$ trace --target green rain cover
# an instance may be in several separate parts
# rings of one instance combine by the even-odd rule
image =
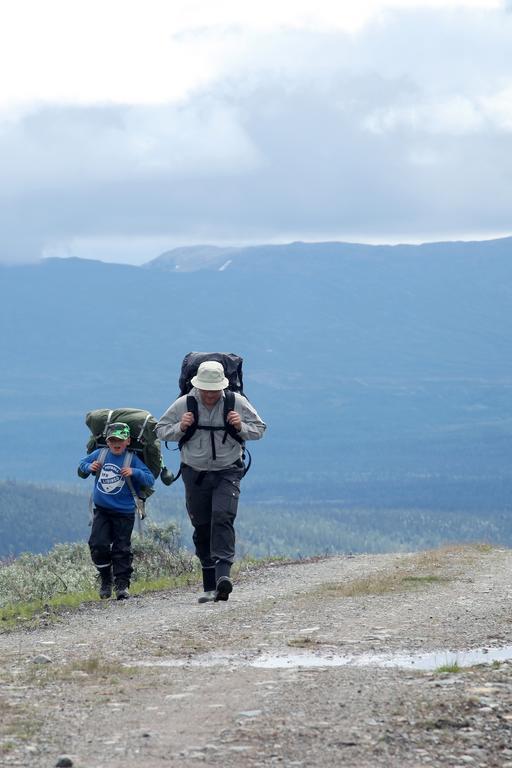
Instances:
[[[131,408],[108,409],[104,408],[94,410],[87,413],[85,422],[91,433],[91,436],[87,444],[87,452],[90,453],[97,448],[106,446],[105,433],[107,425],[114,422],[123,422],[129,425],[131,438],[130,449],[136,453],[156,478],[159,476],[162,466],[162,459],[160,441],[156,438],[155,429],[157,422],[155,418],[146,410]],[[153,491],[147,487],[144,494],[149,496]]]

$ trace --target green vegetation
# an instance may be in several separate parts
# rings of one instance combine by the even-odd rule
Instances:
[[[15,559],[11,558],[0,564],[0,631],[13,628],[21,622],[50,621],[58,616],[62,611],[75,609],[84,603],[99,601],[96,570],[91,562],[88,546],[84,543],[56,545],[47,555],[26,553]],[[133,537],[134,571],[130,592],[135,595],[192,584],[200,581],[199,561],[181,546],[181,539],[178,527],[172,522],[162,526],[150,522],[145,525],[144,538]],[[234,563],[233,574],[242,577],[249,572],[269,562],[269,558],[257,559],[246,557]],[[284,558],[272,558],[271,562],[282,562]]]
[[[322,592],[328,596],[343,597],[357,597],[365,595],[377,595],[417,588],[435,583],[449,582],[449,577],[441,577],[432,575],[420,576],[411,576],[400,573],[392,572],[376,574],[359,579],[338,584],[329,584],[321,587]]]
[[[449,673],[453,674],[462,672],[462,668],[455,659],[455,662],[448,663],[437,668],[435,672],[439,674],[445,673]]]
[[[87,540],[90,532],[89,523],[89,497],[93,482],[71,489],[0,480],[0,558],[15,556],[23,552],[47,552],[57,543],[72,543]],[[158,514],[159,519],[168,523],[176,516],[177,506],[182,506],[181,500],[166,499],[165,514]],[[148,505],[151,520],[151,510],[159,511],[158,502],[154,505],[152,500]]]
[[[435,583],[441,583],[450,581],[450,579],[446,577],[443,577],[436,575],[414,576],[404,576],[401,581],[404,586],[408,586],[412,587],[416,586],[420,587],[424,585],[427,585]]]
[[[6,629],[21,621],[29,621],[35,616],[50,619],[60,610],[74,608],[84,602],[98,600],[96,571],[91,562],[88,547],[85,543],[56,545],[47,555],[25,553],[16,559],[4,562],[0,569],[0,617],[1,627]],[[164,527],[149,523],[143,540],[135,536],[133,544],[134,556],[133,594],[177,586],[194,582],[198,579],[198,567],[190,553],[181,547],[177,526],[173,522]]]
[[[448,543],[459,544],[478,541],[493,544],[512,545],[512,516],[500,513],[487,513],[480,516],[472,515],[465,511],[453,512],[414,509],[350,508],[341,504],[299,502],[292,504],[245,506],[242,498],[237,523],[239,547],[256,556],[279,554],[297,558],[319,554],[405,552],[434,549]]]
[[[458,547],[447,547],[432,551],[426,551],[404,561],[403,565],[395,565],[394,569],[377,572],[361,578],[337,583],[325,584],[318,588],[323,595],[330,597],[358,597],[366,595],[377,595],[414,589],[449,582],[458,575],[452,563],[453,556],[463,553],[466,562],[491,550],[487,546],[483,549],[479,544],[462,548]]]
[[[300,637],[292,638],[288,639],[286,643],[288,647],[297,648],[311,648],[323,645],[323,643],[318,641],[314,639],[309,636]]]
[[[296,559],[316,555],[353,552],[399,552],[431,549],[450,542],[460,543],[479,541],[512,546],[512,516],[504,512],[437,511],[420,509],[355,508],[341,504],[299,501],[295,503],[249,503],[243,493],[237,518],[237,549],[239,557],[267,557],[284,556]],[[88,492],[84,483],[82,491],[47,487],[11,482],[0,482],[0,558],[19,555],[22,551],[46,552],[57,543],[84,541],[88,538]],[[170,492],[158,483],[158,491],[148,502],[148,519],[165,526],[173,521],[182,529],[184,546],[191,547],[191,528],[179,486]]]
[[[28,681],[43,686],[59,681],[70,681],[74,679],[79,679],[82,685],[87,683],[95,685],[100,681],[108,681],[112,684],[118,683],[124,677],[128,675],[132,676],[138,673],[137,668],[126,666],[116,661],[106,660],[94,656],[64,664],[38,665],[32,665],[27,672]]]
[[[7,754],[13,750],[17,744],[30,741],[38,732],[41,726],[41,721],[26,705],[16,704],[12,704],[0,699],[0,720],[1,724],[0,737],[0,755]]]
[[[355,580],[342,583],[334,583],[325,585],[320,588],[322,592],[328,596],[339,597],[358,597],[366,595],[379,595],[411,589],[443,580],[438,577],[433,576],[417,577],[405,576],[399,573],[381,573]]]

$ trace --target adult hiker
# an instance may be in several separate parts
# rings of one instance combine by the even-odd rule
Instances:
[[[191,379],[192,388],[189,394],[180,396],[166,411],[157,424],[156,433],[161,440],[178,442],[181,452],[181,474],[185,486],[187,511],[194,529],[193,538],[196,553],[201,563],[204,591],[197,601],[204,603],[211,601],[226,601],[233,588],[230,574],[235,554],[235,536],[234,523],[237,511],[241,480],[244,474],[243,443],[248,440],[257,440],[263,436],[266,426],[254,408],[243,395],[226,391],[229,384],[221,362],[206,360],[199,365],[196,375]],[[228,395],[233,399],[233,408],[225,413],[224,404]],[[191,398],[197,402],[196,417],[190,408]]]

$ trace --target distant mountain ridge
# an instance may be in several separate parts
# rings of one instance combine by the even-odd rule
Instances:
[[[296,243],[219,250],[208,246],[171,251],[164,261],[154,260],[143,268],[76,259],[51,259],[37,265],[0,268],[2,285],[0,353],[5,366],[0,385],[0,477],[41,482],[75,482],[75,468],[88,436],[82,419],[94,407],[142,406],[158,417],[176,396],[180,362],[189,350],[236,352],[244,356],[246,392],[270,426],[263,442],[253,445],[254,465],[245,482],[246,496],[266,500],[320,499],[390,505],[417,502],[417,507],[460,503],[462,509],[475,498],[475,483],[494,488],[493,509],[508,503],[512,422],[512,237],[487,242],[426,244],[418,246],[374,246],[338,243]],[[165,451],[166,461],[176,470],[179,454]]]
[[[449,252],[453,255],[463,253],[465,257],[483,255],[509,254],[512,250],[512,236],[486,241],[474,241],[438,242],[413,245],[404,244],[390,245],[375,245],[333,241],[312,243],[298,241],[290,244],[277,244],[242,246],[195,245],[178,247],[165,252],[143,265],[146,268],[185,272],[203,270],[223,270],[229,267],[237,269],[246,267],[252,270],[274,266],[283,259],[288,265],[292,261],[306,262],[313,259],[350,258],[356,257],[371,258],[430,257],[442,255]]]
[[[185,272],[192,271],[196,271],[200,269],[213,269],[220,270],[243,250],[242,248],[228,247],[222,247],[210,245],[199,245],[195,246],[188,246],[176,248],[165,252],[149,262],[143,265],[146,268]]]

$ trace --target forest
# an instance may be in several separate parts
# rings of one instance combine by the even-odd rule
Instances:
[[[504,506],[457,509],[454,503],[448,508],[423,508],[415,506],[387,506],[383,503],[377,504],[376,491],[373,498],[369,492],[367,506],[359,506],[341,501],[321,502],[281,501],[257,502],[241,498],[237,520],[238,556],[262,557],[280,555],[299,558],[332,553],[346,553],[404,551],[423,549],[448,543],[479,542],[512,546],[512,516]],[[54,487],[3,480],[0,484],[0,558],[6,559],[24,552],[46,552],[58,543],[86,541],[89,529],[88,490]],[[156,494],[148,501],[148,519],[160,524],[178,523],[184,547],[191,547],[191,528],[186,513],[182,496],[177,494]]]

